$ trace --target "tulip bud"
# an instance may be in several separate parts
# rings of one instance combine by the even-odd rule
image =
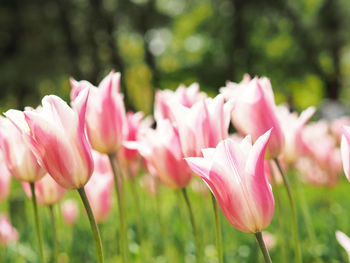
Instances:
[[[6,215],[2,214],[0,214],[0,245],[5,246],[5,247],[11,243],[17,242],[19,237],[17,231],[11,224],[8,217]]]
[[[198,157],[186,158],[186,160],[193,171],[199,175],[206,183],[215,197],[224,215],[229,222],[240,231],[251,233],[261,232],[269,225],[272,219],[274,211],[274,200],[272,190],[265,175],[264,166],[264,157],[266,148],[271,134],[270,130],[257,139],[254,145],[251,144],[251,140],[249,136],[244,139],[239,144],[230,139],[222,140],[216,148],[203,149],[203,157]]]

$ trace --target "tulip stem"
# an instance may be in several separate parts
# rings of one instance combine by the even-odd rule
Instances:
[[[183,188],[182,191],[183,196],[185,200],[188,210],[192,227],[195,240],[196,250],[196,262],[198,263],[202,262],[201,258],[200,241],[198,233],[196,224],[192,207],[188,196],[186,188]]]
[[[91,228],[94,238],[96,249],[97,258],[99,263],[103,263],[104,262],[102,244],[99,230],[94,217],[92,210],[85,192],[84,187],[80,187],[82,188],[77,189],[78,191],[87,213]]]
[[[294,235],[294,242],[296,258],[296,262],[302,263],[301,247],[300,249],[298,230],[298,226],[296,210],[294,200],[292,194],[291,189],[288,178],[281,165],[278,159],[279,158],[274,158],[274,160],[282,176],[283,181],[287,192],[292,214],[292,219]]]
[[[216,231],[216,241],[217,245],[218,261],[219,263],[223,263],[223,255],[222,240],[221,227],[220,216],[217,202],[213,194],[211,192],[211,196],[213,207],[215,217]]]
[[[120,249],[122,257],[122,262],[125,263],[127,262],[127,237],[125,221],[124,214],[124,201],[122,191],[122,177],[120,171],[119,165],[117,162],[117,158],[115,158],[115,154],[108,154],[109,159],[112,169],[113,172],[115,189],[117,196],[119,215],[120,237]]]
[[[269,254],[268,250],[263,239],[262,233],[260,232],[256,232],[258,233],[255,233],[256,240],[258,244],[263,255],[264,259],[266,263],[272,263],[272,261]]]
[[[40,256],[40,261],[43,263],[45,262],[43,248],[43,244],[41,230],[40,220],[39,218],[37,204],[35,192],[35,186],[34,182],[30,182],[30,186],[31,190],[33,207],[34,213],[34,217],[36,228],[37,235],[38,241],[39,250]]]
[[[57,232],[56,223],[54,211],[53,205],[51,205],[49,206],[51,221],[52,227],[53,243],[54,249],[53,258],[55,263],[59,262],[58,261],[58,249]]]

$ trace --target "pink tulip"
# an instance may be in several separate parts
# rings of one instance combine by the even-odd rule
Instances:
[[[49,174],[46,174],[45,176],[35,183],[35,195],[37,199],[38,204],[45,205],[50,206],[48,205],[53,205],[59,202],[63,197],[65,193],[65,189],[56,183]],[[25,191],[26,195],[30,198],[32,198],[31,188],[30,187],[29,183],[23,182],[22,185]]]
[[[83,89],[88,89],[90,93],[86,111],[86,127],[89,140],[91,144],[92,148],[102,153],[112,154],[117,152],[121,146],[123,138],[127,132],[127,128],[124,103],[123,100],[123,96],[119,93],[120,79],[120,73],[114,73],[113,71],[100,83],[98,88],[85,81],[78,82],[72,79],[71,80],[72,92],[71,97],[74,101],[76,97]]]
[[[108,174],[112,173],[112,170],[110,162],[107,155],[99,153],[99,152],[92,150],[92,155],[94,163],[94,173],[104,174]]]
[[[5,246],[5,247],[11,243],[14,243],[18,241],[19,236],[17,231],[11,224],[9,219],[6,215],[2,214],[0,214],[0,245]]]
[[[186,158],[186,160],[194,172],[198,174],[206,183],[214,195],[223,213],[229,222],[240,231],[251,233],[260,232],[268,226],[272,219],[274,211],[274,200],[271,187],[268,182],[264,172],[264,157],[266,148],[272,131],[270,130],[258,138],[253,146],[252,145],[250,136],[248,136],[239,144],[230,139],[222,140],[216,148],[203,149],[203,157],[198,157]]]
[[[9,118],[4,118],[0,117],[0,146],[4,154],[4,160],[10,173],[18,180],[28,182],[34,182],[40,179],[45,174],[45,170],[39,165],[37,158],[34,154],[28,142],[28,131],[29,129],[26,123],[22,112],[14,110],[11,110],[5,113]]]
[[[284,135],[285,141],[283,152],[283,160],[288,164],[293,164],[297,159],[302,152],[302,131],[305,125],[315,112],[315,107],[310,107],[301,113],[299,118],[296,112],[291,113],[286,105],[281,105],[277,107],[277,115]]]
[[[336,238],[339,243],[345,250],[348,256],[350,262],[350,239],[347,235],[340,231],[336,231]]]
[[[160,181],[169,187],[174,188],[182,188],[188,185],[192,177],[192,173],[186,163],[182,152],[178,133],[172,126],[168,120],[159,120],[157,124],[157,130],[150,129],[144,131],[136,145],[140,153],[146,161],[148,170],[154,175],[158,177]]]
[[[168,119],[173,121],[173,116],[171,110],[172,100],[190,109],[196,102],[206,99],[206,94],[200,91],[198,83],[194,83],[187,87],[184,85],[180,85],[175,91],[167,90],[157,90],[155,98],[155,116],[156,120],[163,119]]]
[[[224,103],[224,98],[221,94],[213,99],[211,98],[198,102],[190,108],[188,108],[178,103],[174,103],[171,108],[175,120],[175,124],[178,130],[180,138],[182,150],[186,157],[201,156],[201,149],[211,147],[215,147],[222,140],[228,137],[228,131],[230,120],[230,115],[234,105],[230,102]]]
[[[108,217],[111,211],[112,205],[112,200],[113,178],[113,174],[109,173],[102,174],[97,172],[94,172],[91,178],[85,187],[86,193],[88,198],[95,218],[97,223],[101,223],[105,221]]]
[[[343,126],[350,126],[350,118],[346,116],[342,116],[342,117],[332,120],[329,125],[330,127],[330,133],[334,138],[336,141],[337,145],[340,145],[343,131]]]
[[[10,193],[11,175],[7,168],[7,167],[4,161],[2,153],[0,153],[0,202],[1,202],[7,199]]]
[[[276,239],[275,235],[272,234],[266,231],[262,232],[263,239],[267,248],[267,249],[271,249],[275,247],[276,243]]]
[[[350,181],[350,126],[344,126],[343,129],[343,133],[341,141],[341,155],[343,166],[344,172],[348,180]]]
[[[25,116],[31,132],[31,142],[36,151],[36,154],[48,172],[58,184],[67,189],[78,189],[84,186],[89,179],[93,171],[93,162],[90,147],[87,140],[84,129],[85,123],[85,114],[88,95],[88,90],[83,90],[75,100],[73,104],[73,109],[68,106],[63,100],[58,97],[53,95],[44,97],[42,101],[42,108],[32,111],[25,111]]]
[[[233,101],[235,107],[232,113],[232,120],[233,124],[242,135],[251,135],[254,141],[268,130],[273,128],[267,151],[268,157],[273,158],[278,156],[282,152],[284,141],[283,133],[277,116],[276,109],[272,87],[269,79],[264,77],[260,78],[256,77],[250,80],[249,74],[245,76],[242,82],[238,84],[230,82],[223,88],[219,90],[224,95],[227,100]]]
[[[61,206],[61,209],[64,223],[67,225],[73,225],[77,220],[79,215],[79,211],[78,206],[76,201],[72,199],[67,199],[69,200],[64,201]]]

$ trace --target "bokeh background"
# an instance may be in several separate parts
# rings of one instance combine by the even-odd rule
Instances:
[[[255,75],[265,75],[271,78],[278,102],[286,100],[295,108],[302,109],[311,104],[318,106],[325,99],[350,101],[349,83],[350,67],[350,15],[350,3],[346,0],[211,0],[195,1],[177,0],[42,0],[0,0],[0,107],[2,111],[12,107],[21,108],[27,105],[36,106],[44,94],[55,93],[68,100],[70,88],[68,78],[85,79],[97,84],[106,73],[113,69],[123,73],[123,90],[126,94],[126,104],[131,109],[151,112],[153,92],[158,88],[175,88],[181,83],[199,82],[203,90],[213,94],[228,80],[240,81],[245,72]]]

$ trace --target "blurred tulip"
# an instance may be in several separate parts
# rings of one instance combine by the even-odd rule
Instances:
[[[15,110],[10,110],[5,113],[9,118],[0,117],[0,146],[4,154],[4,159],[10,173],[18,180],[28,182],[35,182],[45,175],[45,171],[39,164],[37,158],[34,154],[28,142],[28,137],[29,129],[25,121],[23,112]]]
[[[248,233],[255,233],[260,232],[270,224],[274,211],[274,199],[271,187],[268,182],[264,172],[264,155],[270,136],[271,130],[259,137],[253,146],[249,135],[238,144],[231,139],[227,139],[219,143],[215,149],[209,148],[203,150],[203,157],[186,158],[186,160],[194,172],[198,174],[206,183],[214,195],[225,216],[230,223],[239,230]]]
[[[265,174],[268,179],[269,183],[273,185],[275,182],[278,186],[279,185],[283,183],[283,179],[281,174],[275,162],[271,162],[270,160],[265,160],[264,163]],[[283,168],[284,166],[282,162]],[[271,170],[272,167],[272,172]],[[274,175],[274,179],[273,177]]]
[[[290,112],[287,105],[279,105],[277,108],[277,115],[284,135],[285,141],[283,152],[283,160],[288,164],[293,164],[297,159],[302,152],[302,131],[305,125],[313,115],[315,111],[315,107],[310,107],[305,110],[301,113],[299,118],[297,112]]]
[[[267,248],[267,249],[271,249],[275,247],[276,243],[276,237],[272,234],[266,231],[263,231],[262,234],[265,244]]]
[[[341,155],[343,166],[344,172],[348,180],[350,181],[350,126],[344,126],[343,129],[343,133],[341,141]]]
[[[349,261],[350,263],[350,239],[347,235],[340,231],[336,231],[336,238],[339,243],[345,250],[348,256]]]
[[[113,177],[112,172],[102,173],[95,171],[92,176],[88,183],[87,183],[85,187],[86,193],[88,198],[94,215],[97,223],[101,223],[105,221],[108,217],[110,213],[112,206],[112,197]]]
[[[56,181],[48,174],[45,175],[45,176],[35,183],[35,195],[37,199],[38,204],[49,206],[58,203],[63,197],[65,193],[65,189],[56,183]],[[29,198],[32,198],[31,189],[29,183],[23,182],[22,181],[22,185],[26,194]]]
[[[18,241],[19,236],[17,231],[11,224],[9,219],[6,215],[2,214],[0,214],[0,245],[5,246],[5,247],[11,243],[14,243]]]
[[[7,168],[7,167],[3,159],[3,156],[1,152],[0,155],[0,202],[1,202],[7,199],[10,193],[11,175]]]
[[[64,223],[68,225],[74,225],[77,220],[79,215],[79,211],[78,206],[76,201],[72,199],[68,199],[61,204],[61,209]]]
[[[102,153],[111,154],[117,152],[121,146],[123,138],[126,134],[127,128],[124,103],[123,100],[123,96],[119,93],[120,85],[120,73],[114,73],[113,71],[99,84],[98,88],[85,81],[78,82],[71,78],[72,91],[71,96],[73,102],[79,93],[86,89],[90,91],[86,112],[86,128],[89,140],[91,144],[92,148]]]
[[[156,130],[150,128],[144,131],[140,138],[140,140],[134,144],[147,163],[148,168],[152,174],[157,176],[162,183],[169,187],[178,189],[186,187],[192,179],[192,173],[186,163],[182,152],[178,133],[172,126],[168,120],[158,120]],[[131,141],[128,145],[132,145]]]
[[[186,157],[202,156],[201,149],[211,147],[216,147],[220,141],[228,137],[228,131],[230,120],[230,115],[234,105],[230,102],[224,103],[224,97],[220,94],[214,98],[215,99],[209,98],[196,103],[190,109],[178,103],[171,104],[171,109],[175,120],[175,124],[178,130],[180,138],[182,150]]]
[[[104,174],[108,174],[112,173],[112,170],[110,162],[107,155],[99,153],[99,152],[92,150],[92,154],[94,165],[94,173]]]
[[[156,120],[163,119],[168,119],[172,122],[174,119],[171,110],[172,100],[188,108],[190,108],[199,101],[203,100],[207,97],[205,93],[200,91],[199,85],[198,83],[194,83],[187,87],[184,85],[180,85],[175,91],[167,90],[158,90],[156,93],[155,98],[154,113]]]
[[[32,111],[25,111],[25,116],[31,132],[31,140],[32,144],[35,148],[36,154],[49,173],[58,184],[67,189],[78,189],[84,186],[89,179],[93,171],[93,162],[90,147],[87,140],[84,129],[85,123],[85,114],[88,95],[88,90],[83,90],[75,100],[73,104],[73,109],[68,106],[63,100],[58,97],[53,95],[44,97],[42,101],[42,108]]]
[[[335,119],[330,122],[330,131],[332,136],[333,136],[337,143],[337,145],[340,145],[341,141],[342,132],[343,126],[350,126],[350,118],[346,116],[342,116],[342,117]]]
[[[267,153],[269,158],[277,157],[282,151],[284,142],[284,136],[277,116],[276,109],[272,87],[269,79],[265,77],[261,78],[255,77],[254,79],[250,79],[249,75],[245,75],[241,83],[237,84],[237,83],[228,82],[225,88],[221,88],[220,91],[225,96],[226,100],[233,102],[235,106],[232,115],[232,120],[233,124],[242,135],[251,135],[253,140],[254,141],[268,130],[273,128],[269,142]]]

